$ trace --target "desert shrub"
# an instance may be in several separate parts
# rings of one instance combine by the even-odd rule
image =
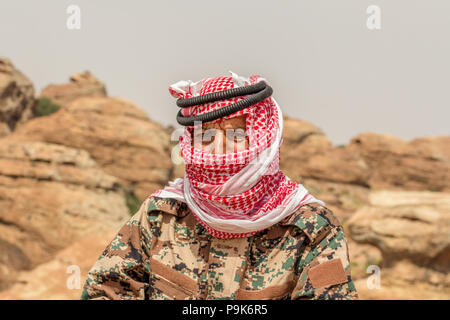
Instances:
[[[142,201],[137,197],[133,191],[128,189],[123,189],[126,201],[126,204],[128,208],[129,212],[131,216],[135,214],[139,209]]]
[[[50,99],[46,97],[42,97],[41,99],[40,97],[36,106],[36,116],[38,117],[45,116],[49,115],[58,111],[61,107],[60,105],[56,104]]]

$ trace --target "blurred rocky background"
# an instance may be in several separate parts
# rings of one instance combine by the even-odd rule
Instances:
[[[68,84],[50,84],[37,95],[30,80],[6,58],[0,58],[0,299],[79,299],[82,289],[67,289],[67,283],[75,271],[70,266],[80,266],[81,287],[87,272],[121,226],[138,208],[142,200],[169,181],[183,175],[184,169],[171,161],[173,127],[165,127],[151,120],[145,112],[133,103],[122,98],[108,97],[105,85],[87,71],[71,76]],[[326,202],[343,224],[348,240],[353,277],[361,299],[450,299],[450,136],[425,137],[408,141],[384,134],[365,132],[353,138],[348,145],[334,146],[319,128],[308,122],[286,117],[280,167],[290,177],[304,184],[312,194]],[[378,267],[380,271],[379,289],[373,279]]]

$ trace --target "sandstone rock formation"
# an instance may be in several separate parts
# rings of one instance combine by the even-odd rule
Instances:
[[[7,135],[15,128],[17,124],[25,121],[33,117],[35,103],[34,90],[33,84],[30,81],[23,73],[16,69],[9,59],[4,58],[0,58],[0,137]]]
[[[281,150],[281,156],[280,165],[286,173],[295,179],[309,178],[313,179],[364,186],[370,188],[442,191],[450,191],[450,136],[430,137],[419,138],[408,142],[389,135],[374,133],[363,133],[352,139],[348,145],[341,147],[333,147],[329,141],[317,127],[303,121],[287,118],[285,124],[284,140]]]
[[[20,269],[29,269],[53,258],[55,253],[88,235],[119,228],[129,216],[122,191],[118,189],[117,179],[104,173],[86,151],[49,143],[18,141],[11,135],[0,140],[0,289],[10,285]]]
[[[335,148],[321,130],[313,125],[307,122],[290,118],[285,118],[284,139],[281,149],[280,165],[283,171],[288,175],[300,181],[305,178],[308,178],[326,181],[367,186],[367,181],[370,173],[367,164],[358,154],[350,152],[345,148]]]
[[[368,167],[370,174],[366,182],[371,188],[386,189],[444,191],[450,191],[450,136],[432,137],[427,137],[413,140],[408,142],[398,138],[383,134],[373,133],[363,133],[352,139],[346,150],[362,158]]]
[[[379,248],[382,254],[381,285],[386,287],[382,291],[384,295],[390,286],[397,295],[402,286],[405,290],[416,285],[424,287],[424,292],[421,296],[417,291],[412,297],[427,299],[450,296],[450,193],[407,191],[390,191],[384,190],[372,192],[369,196],[369,205],[358,210],[350,219],[347,224],[347,230],[352,239],[359,243],[370,244]],[[362,291],[370,296],[377,292],[369,292],[362,286]]]
[[[70,82],[63,84],[52,84],[43,89],[39,97],[46,97],[50,99],[55,103],[64,107],[68,105],[72,101],[80,97],[105,97],[107,94],[105,85],[93,76],[88,70],[84,72],[75,74],[70,77]]]
[[[65,107],[56,113],[28,121],[11,135],[0,140],[0,232],[0,284],[0,289],[13,284],[17,276],[30,273],[36,278],[39,269],[56,263],[55,256],[75,243],[100,232],[113,234],[129,216],[122,187],[128,187],[142,199],[166,183],[171,174],[172,168],[170,160],[168,135],[162,126],[149,120],[145,112],[132,103],[120,98],[107,98],[104,86],[88,73],[71,76],[71,83],[47,87],[40,96],[46,96]],[[88,268],[93,264],[100,251],[96,251],[93,258],[75,262]],[[9,127],[1,126],[2,132],[11,133]]]
[[[169,146],[169,137],[161,125],[149,119],[145,112],[134,104],[123,99],[103,97],[82,97],[73,101],[65,108],[51,115],[30,120],[14,133],[15,139],[41,141],[86,150],[105,171],[105,172],[118,178],[119,182],[125,186],[131,187],[139,198],[143,199],[162,186],[168,181],[172,168]]]
[[[367,165],[361,157],[354,153],[349,152],[346,148],[336,148],[319,128],[305,121],[285,117],[284,124],[283,143],[281,147],[280,167],[285,174],[305,185],[310,192],[324,201],[342,221],[349,217],[360,207],[366,203],[369,190],[367,182],[370,173]]]
[[[77,300],[80,299],[83,285],[86,279],[87,273],[93,265],[99,256],[115,235],[117,231],[112,230],[105,232],[100,232],[89,234],[60,251],[56,253],[53,259],[39,265],[35,268],[31,270],[24,270],[17,273],[15,283],[7,290],[0,291],[0,300],[21,299],[36,299],[40,300],[67,299]]]

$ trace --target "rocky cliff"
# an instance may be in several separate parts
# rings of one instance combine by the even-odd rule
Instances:
[[[7,135],[15,128],[18,123],[21,123],[33,117],[35,104],[35,94],[33,85],[27,77],[15,67],[9,59],[3,58],[0,57],[0,137]]]

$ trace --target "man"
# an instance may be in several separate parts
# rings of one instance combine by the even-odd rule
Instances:
[[[178,179],[149,196],[142,204],[139,210],[121,229],[89,272],[82,295],[82,299],[357,299],[357,293],[351,277],[348,250],[342,227],[338,220],[322,201],[315,198],[301,185],[289,179],[279,169],[279,152],[282,139],[283,120],[280,108],[271,96],[272,90],[265,79],[259,76],[242,77],[230,71],[231,77],[205,78],[198,82],[180,81],[169,87],[170,93],[178,99],[177,104],[181,108],[176,120],[186,127],[180,139],[181,154],[186,165],[185,179]]]

